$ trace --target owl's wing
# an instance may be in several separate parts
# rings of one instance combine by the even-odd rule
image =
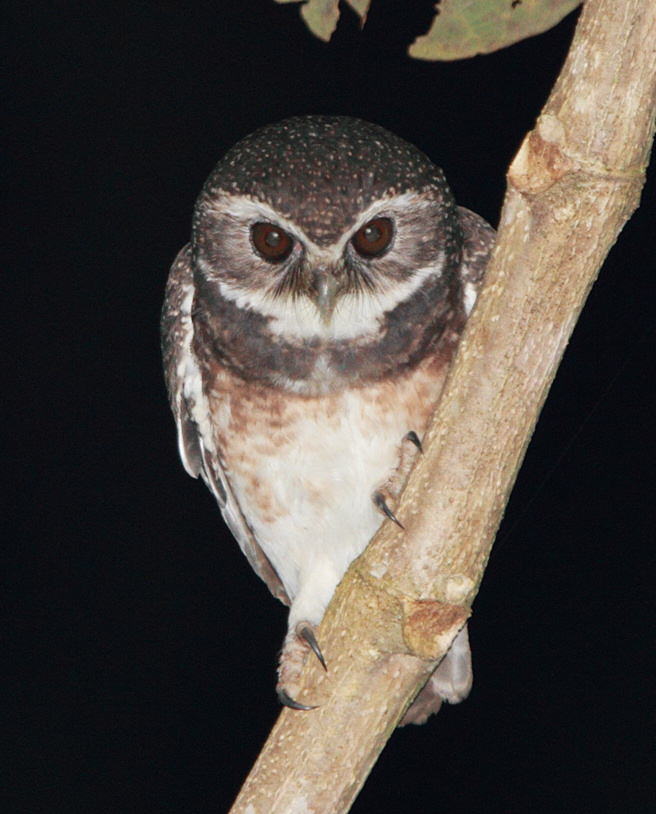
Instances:
[[[465,305],[468,315],[473,305],[478,291],[482,284],[485,270],[489,261],[491,251],[496,234],[494,229],[479,215],[463,207],[458,207],[459,221],[463,236],[463,249],[460,270],[460,275],[465,287]]]
[[[171,407],[177,424],[179,453],[186,471],[195,479],[200,474],[217,501],[225,521],[252,567],[268,586],[273,595],[289,606],[290,601],[279,577],[257,542],[243,515],[225,474],[218,451],[214,447],[208,403],[203,391],[201,370],[192,351],[193,327],[191,313],[194,297],[194,285],[190,259],[191,251],[189,244],[178,255],[171,269],[167,285],[161,323],[162,343],[165,376]]]

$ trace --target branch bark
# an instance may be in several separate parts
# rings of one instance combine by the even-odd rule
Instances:
[[[403,712],[446,652],[470,613],[502,514],[541,408],[577,318],[604,259],[626,221],[638,205],[652,142],[656,107],[656,0],[587,0],[567,60],[534,130],[528,135],[511,166],[496,246],[485,282],[425,441],[425,451],[413,471],[396,512],[406,530],[386,522],[341,582],[318,633],[330,669],[326,675],[312,658],[305,667],[300,702],[319,705],[313,712],[283,711],[232,809],[233,814],[347,812]]]

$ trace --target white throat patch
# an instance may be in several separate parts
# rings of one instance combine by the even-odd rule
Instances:
[[[313,338],[343,340],[375,335],[379,332],[384,316],[413,295],[427,280],[440,275],[443,265],[441,256],[437,264],[416,270],[410,278],[401,282],[390,283],[385,290],[373,292],[365,290],[344,295],[337,303],[329,325],[324,323],[315,304],[308,298],[287,298],[244,288],[233,283],[219,282],[219,290],[222,296],[241,308],[251,310],[270,318],[270,329],[276,334],[288,339],[309,339]]]

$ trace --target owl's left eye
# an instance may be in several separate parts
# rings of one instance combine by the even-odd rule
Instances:
[[[291,236],[285,231],[271,223],[262,222],[254,224],[251,230],[251,235],[253,244],[257,252],[267,261],[274,263],[282,262],[289,256],[292,250],[294,242]]]
[[[391,245],[394,232],[392,221],[388,218],[378,218],[368,222],[357,231],[352,239],[353,246],[359,254],[365,257],[378,257],[385,253]]]

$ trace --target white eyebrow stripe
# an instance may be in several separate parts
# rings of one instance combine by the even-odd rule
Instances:
[[[285,217],[266,203],[250,196],[242,195],[229,196],[222,195],[218,200],[214,200],[207,205],[210,210],[217,215],[226,214],[250,224],[263,220],[274,223],[284,229],[292,235],[308,249],[321,251],[320,247],[309,237],[299,225]]]
[[[287,231],[303,244],[309,255],[322,256],[330,255],[331,259],[341,257],[346,246],[356,232],[371,219],[386,215],[393,216],[411,206],[415,208],[429,208],[434,205],[416,192],[406,192],[372,202],[356,219],[335,244],[329,247],[323,247],[314,242],[298,224],[278,212],[265,202],[247,195],[221,196],[205,205],[216,214],[229,214],[251,224],[261,219],[274,223]]]

